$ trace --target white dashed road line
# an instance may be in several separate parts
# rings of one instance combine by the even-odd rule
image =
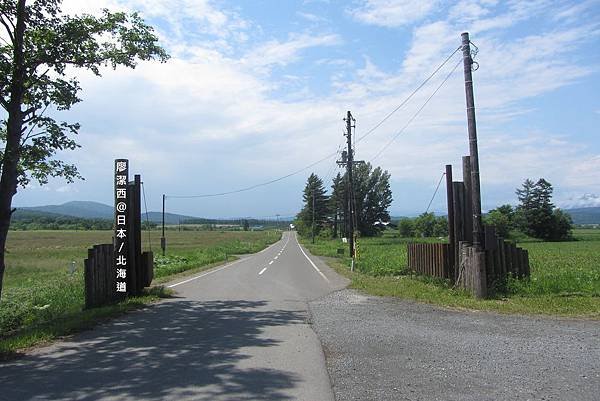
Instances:
[[[302,253],[305,257],[310,263],[315,270],[328,282],[330,281],[321,271],[307,255],[302,248],[296,238],[296,241]]]

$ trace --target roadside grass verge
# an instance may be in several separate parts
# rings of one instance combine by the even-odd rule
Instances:
[[[112,231],[10,231],[8,242],[7,264],[0,308],[0,358],[15,355],[18,351],[94,325],[99,320],[118,315],[126,311],[139,308],[169,295],[171,291],[155,285],[192,273],[208,269],[225,261],[236,259],[233,255],[257,252],[280,238],[280,233],[274,231],[248,232],[188,231],[167,233],[168,238],[167,253],[165,257],[155,254],[155,279],[152,286],[142,297],[132,297],[122,303],[88,310],[84,309],[84,294],[83,261],[87,254],[87,248],[94,244],[110,243]],[[153,231],[149,243],[147,233],[143,234],[143,247],[160,251],[159,234]]]
[[[76,310],[72,308],[50,319],[42,319],[38,322],[24,325],[19,329],[2,336],[0,340],[0,360],[10,359],[18,356],[26,349],[44,344],[61,337],[92,328],[101,322],[121,315],[126,312],[142,308],[161,299],[170,297],[173,291],[166,289],[162,286],[155,286],[144,290],[144,295],[136,297],[131,297],[122,302],[97,308]]]
[[[476,300],[463,290],[453,289],[449,281],[411,274],[407,268],[406,243],[414,240],[387,236],[380,238],[365,238],[359,240],[359,258],[354,272],[349,272],[350,258],[337,255],[337,249],[347,245],[338,241],[319,239],[315,245],[304,239],[303,244],[315,255],[328,256],[328,263],[337,271],[351,280],[350,288],[358,289],[373,295],[398,297],[455,308],[492,311],[504,313],[534,314],[599,319],[600,315],[600,237],[590,230],[574,230],[577,241],[565,242],[529,242],[518,244],[529,250],[531,267],[531,280],[509,280],[507,292],[485,300]]]

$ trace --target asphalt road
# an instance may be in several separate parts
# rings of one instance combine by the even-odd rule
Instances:
[[[491,313],[454,310],[396,299],[367,296],[343,287],[348,283],[317,258],[304,254],[293,233],[285,233],[283,239],[260,253],[171,284],[178,293],[178,297],[130,314],[51,346],[37,349],[23,358],[0,365],[0,401],[39,400],[250,400],[362,401],[437,400],[600,400],[600,322],[502,315]]]
[[[0,400],[12,401],[25,400],[286,400],[327,401],[334,399],[320,342],[310,325],[307,301],[344,287],[347,283],[316,258],[310,259],[299,246],[294,233],[286,232],[281,240],[261,252],[171,285],[179,297],[133,313],[89,331],[81,333],[68,340],[36,350],[23,358],[0,365]]]

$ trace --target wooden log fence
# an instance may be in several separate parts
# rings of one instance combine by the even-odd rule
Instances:
[[[409,269],[419,274],[449,279],[454,277],[451,267],[451,251],[449,244],[439,243],[408,243],[408,263]]]
[[[96,245],[92,248],[88,250],[88,258],[84,260],[85,298],[85,307],[90,308],[97,307],[116,302],[118,299],[115,291],[116,281],[116,277],[114,273],[113,261],[114,249],[113,244]]]
[[[114,248],[113,244],[103,244],[99,245],[95,245],[88,250],[88,258],[84,260],[85,302],[85,308],[91,308],[111,304],[123,299],[115,290],[116,284],[116,279],[114,261]],[[140,295],[144,287],[150,286],[153,278],[153,252],[142,252],[140,258],[139,270],[135,272],[136,282],[133,287],[137,290],[129,292],[130,295]]]
[[[446,165],[448,218],[449,228],[449,243],[408,243],[408,266],[410,270],[419,274],[446,279],[453,281],[457,287],[467,289],[477,296],[484,296],[488,288],[501,288],[505,283],[508,277],[519,278],[526,278],[530,276],[529,258],[527,250],[521,249],[514,244],[498,236],[493,226],[484,226],[484,236],[483,253],[475,253],[472,245],[473,233],[472,227],[473,221],[472,199],[470,182],[471,170],[471,163],[469,155],[462,158],[463,182],[452,181],[452,165]],[[476,272],[474,267],[480,264],[473,263],[474,257],[479,257],[485,267]]]
[[[457,287],[472,290],[476,283],[476,275],[472,268],[473,248],[471,243],[466,241],[459,241],[458,262],[455,266],[451,263],[454,258],[454,250],[449,244],[441,243],[411,243],[407,244],[408,266],[409,270],[418,274],[450,280],[456,283]],[[501,238],[495,238],[485,243],[493,243],[495,247],[485,250],[486,269],[485,273],[488,288],[502,284],[509,276],[515,278],[528,278],[530,274],[528,251],[518,247],[512,243]]]

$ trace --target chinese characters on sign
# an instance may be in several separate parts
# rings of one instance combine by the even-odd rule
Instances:
[[[118,293],[127,294],[128,251],[128,237],[127,226],[128,184],[128,176],[129,164],[127,159],[117,159],[115,163],[115,244],[114,253],[115,257],[116,291]]]

